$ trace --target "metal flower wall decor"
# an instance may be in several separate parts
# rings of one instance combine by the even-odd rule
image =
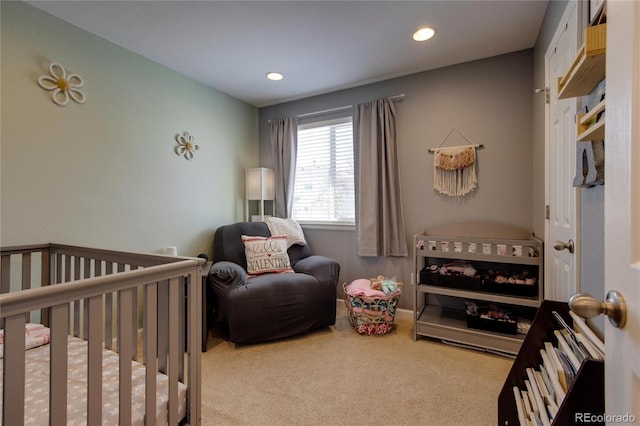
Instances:
[[[188,160],[192,160],[194,156],[194,151],[198,151],[199,145],[195,144],[193,135],[192,135],[187,132],[183,132],[185,133],[176,135],[176,140],[178,144],[175,148],[175,154],[182,156]]]
[[[63,66],[58,63],[51,63],[49,67],[49,75],[40,77],[37,82],[40,87],[49,91],[53,91],[52,97],[53,102],[60,106],[65,106],[69,103],[69,98],[80,104],[84,103],[86,99],[85,94],[80,90],[84,85],[84,80],[77,74],[67,74]]]

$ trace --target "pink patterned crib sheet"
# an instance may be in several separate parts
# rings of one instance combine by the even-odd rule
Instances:
[[[45,344],[25,351],[26,370],[25,385],[25,425],[48,425],[49,417],[49,345]],[[68,374],[67,425],[86,425],[87,389],[87,342],[81,339],[68,336]],[[111,425],[118,424],[118,393],[119,358],[117,353],[103,348],[103,385],[102,389],[103,407],[102,425]],[[145,366],[132,360],[132,425],[145,425]],[[168,378],[165,374],[157,373],[156,419],[158,425],[167,424]],[[178,406],[179,418],[184,418],[186,411],[186,396],[187,386],[178,382]],[[2,362],[0,362],[0,382],[3,376]],[[0,402],[4,390],[0,388]],[[0,403],[0,419],[3,408]]]

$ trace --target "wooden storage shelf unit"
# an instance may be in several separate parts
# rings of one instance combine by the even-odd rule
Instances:
[[[572,324],[567,303],[544,300],[541,305],[508,375],[498,398],[498,425],[509,426],[519,425],[518,415],[512,387],[516,386],[521,389],[525,389],[526,369],[531,368],[538,369],[542,362],[540,350],[544,348],[544,342],[550,342],[556,347],[557,340],[552,332],[559,328],[552,315],[552,311],[557,311],[567,324]],[[571,386],[568,390],[551,424],[558,426],[576,424],[575,417],[576,413],[590,413],[595,415],[604,413],[604,362],[586,359],[581,365]]]
[[[606,23],[603,24],[587,27],[585,33],[585,42],[580,49],[574,61],[564,77],[558,78],[558,98],[561,99],[585,95],[591,92],[600,81],[605,77],[606,55]]]
[[[605,111],[605,101],[603,100],[594,107],[589,113],[583,114],[578,114],[578,141],[600,140],[604,139],[605,119],[601,118],[596,121],[598,114]]]
[[[468,327],[465,310],[459,308],[466,301],[474,301],[494,303],[502,306],[535,312],[543,298],[543,263],[542,241],[532,236],[525,240],[526,232],[519,230],[517,238],[486,238],[478,237],[438,236],[425,232],[414,235],[414,339],[423,336],[511,355],[516,355],[524,339],[524,335],[487,331]],[[454,281],[455,286],[436,284],[421,279],[421,271],[428,265],[439,264],[449,261],[470,261],[475,265],[493,265],[497,268],[527,269],[535,273],[536,283],[532,286],[519,284],[514,286],[525,288],[531,293],[523,295],[497,291],[489,286],[485,286],[485,280],[477,288],[467,289],[462,286],[458,287],[456,281],[464,278],[448,278]],[[429,299],[442,297],[452,305],[433,303]]]

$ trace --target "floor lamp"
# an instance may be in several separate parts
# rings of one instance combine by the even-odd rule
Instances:
[[[264,221],[265,217],[264,206],[264,201],[274,201],[274,177],[273,170],[266,168],[252,168],[245,171],[245,199],[246,221]],[[249,201],[259,201],[259,216],[254,216],[250,215]],[[274,214],[274,207],[272,202],[271,216]]]

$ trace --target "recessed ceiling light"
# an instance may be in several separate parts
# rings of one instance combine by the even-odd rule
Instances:
[[[269,80],[278,81],[283,79],[284,78],[283,74],[276,72],[268,72],[266,75],[266,76]]]
[[[433,29],[428,27],[424,27],[417,30],[413,35],[413,39],[416,41],[424,41],[429,39],[433,37],[435,33]]]

